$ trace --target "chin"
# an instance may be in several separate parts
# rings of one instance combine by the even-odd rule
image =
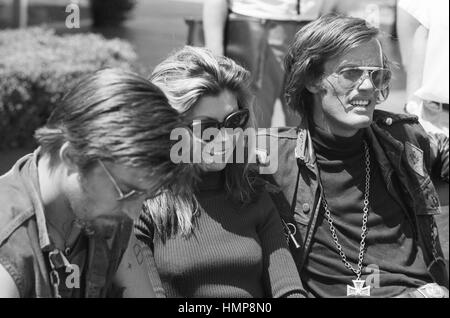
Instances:
[[[373,111],[369,112],[367,112],[363,114],[354,114],[353,118],[352,122],[353,120],[352,126],[356,128],[366,128],[370,126],[373,120]]]

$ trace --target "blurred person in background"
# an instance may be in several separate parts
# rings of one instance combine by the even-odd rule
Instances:
[[[294,126],[299,123],[298,117],[293,113],[289,112],[285,105],[282,90],[285,75],[283,61],[289,44],[298,30],[307,23],[316,19],[324,12],[323,7],[334,1],[325,0],[209,0],[204,2],[203,13],[205,43],[207,48],[220,55],[227,55],[226,45],[228,41],[233,41],[233,58],[251,72],[252,78],[252,88],[256,98],[255,114],[258,127],[265,128],[272,126],[275,102],[279,99],[282,103],[285,120],[287,125]],[[251,24],[245,32],[245,38],[240,39],[238,34],[230,34],[230,32],[244,32],[244,30],[238,30],[230,29],[227,25],[232,19],[248,20]]]
[[[428,132],[441,132],[449,136],[449,0],[432,0],[428,1],[412,0],[398,0],[398,11],[397,26],[403,63],[407,74],[407,102],[404,111],[418,116],[421,123]]]

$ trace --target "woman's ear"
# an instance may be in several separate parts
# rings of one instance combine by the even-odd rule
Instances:
[[[59,155],[61,163],[63,163],[69,173],[74,172],[79,172],[79,168],[77,164],[76,163],[76,155],[74,150],[70,142],[66,141],[61,147],[59,151]]]

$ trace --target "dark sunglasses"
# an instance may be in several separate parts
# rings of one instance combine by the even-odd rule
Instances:
[[[223,122],[220,122],[213,118],[195,119],[190,126],[193,131],[195,127],[200,127],[200,131],[202,135],[205,130],[209,128],[215,128],[219,130],[222,128],[230,128],[234,129],[239,128],[245,128],[250,118],[250,114],[248,109],[242,109],[232,113],[225,118]]]
[[[337,74],[338,80],[338,84],[344,89],[352,89],[359,85],[369,76],[373,86],[378,90],[385,90],[389,86],[392,76],[392,72],[388,69],[383,68],[363,67],[354,67],[352,68],[347,68],[340,70]]]

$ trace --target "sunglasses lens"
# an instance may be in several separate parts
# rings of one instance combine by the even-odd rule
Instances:
[[[343,79],[354,82],[360,79],[364,72],[363,70],[359,69],[349,69],[341,72],[341,77],[342,75]]]
[[[226,128],[233,128],[231,129],[240,128],[245,128],[246,124],[248,123],[249,117],[249,111],[245,109],[234,113],[227,117],[225,121],[224,126]]]
[[[391,72],[388,70],[376,70],[372,72],[371,77],[373,83],[376,88],[381,90],[387,88],[391,79]]]
[[[339,73],[339,83],[342,88],[346,89],[350,89],[354,88],[355,84],[359,82],[365,71],[361,69],[353,68],[355,69],[348,69],[344,70]],[[383,90],[381,89],[386,89],[389,85],[391,78],[391,70],[380,69],[378,70],[374,70],[369,72],[371,77],[372,82],[376,89]]]
[[[339,84],[342,88],[347,89],[348,89],[352,88],[355,84],[361,77],[363,75],[364,71],[360,69],[346,69],[348,70],[344,70],[339,73]]]

